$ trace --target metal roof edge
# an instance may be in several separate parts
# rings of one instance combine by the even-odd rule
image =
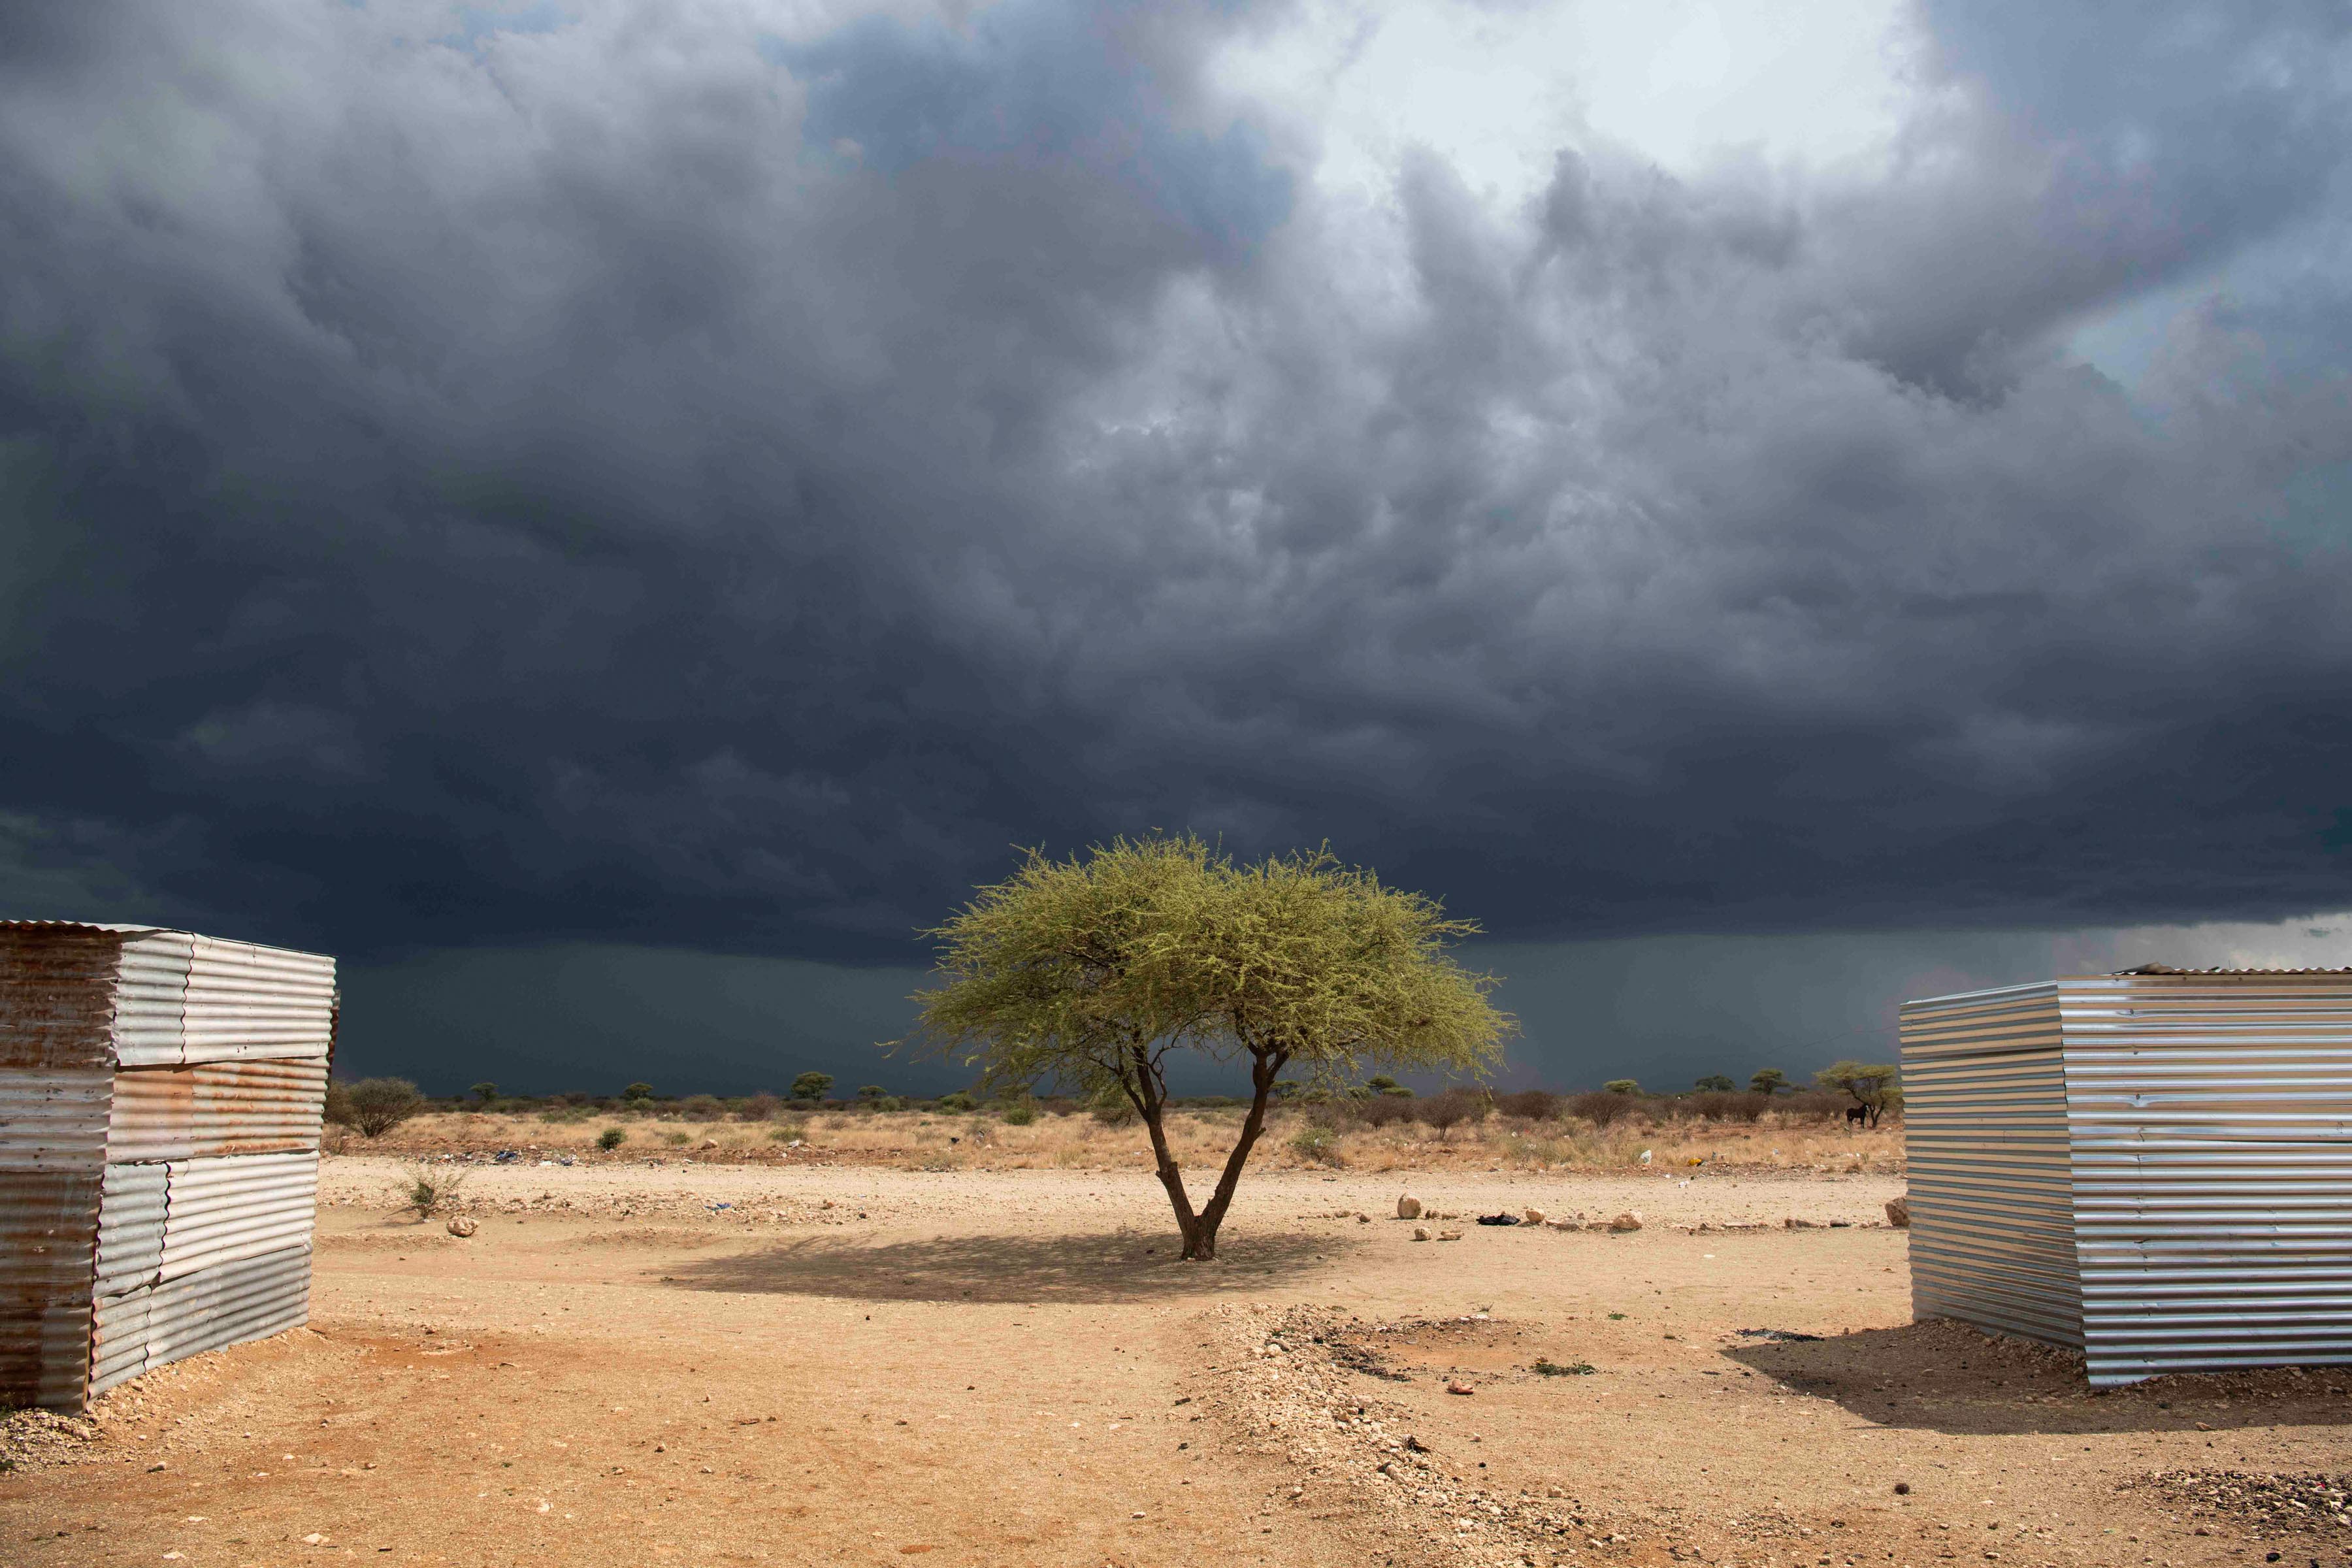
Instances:
[[[2057,984],[2055,979],[1924,997],[1908,999],[1900,1004],[1901,1009],[1968,1001],[1990,1000],[2003,997],[2022,997],[2038,993],[2053,992]]]

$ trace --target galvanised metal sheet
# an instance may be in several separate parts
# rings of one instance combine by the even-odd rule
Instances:
[[[307,1321],[311,1260],[308,1243],[215,1266],[153,1288],[147,1324],[145,1365],[150,1368],[203,1352],[261,1338],[299,1326]]]
[[[161,1273],[166,1282],[220,1264],[308,1243],[314,1226],[319,1158],[315,1151],[170,1163],[166,1222]]]
[[[2062,1057],[2059,988],[2046,984],[1906,1003],[1900,1012],[1905,1121],[1910,1179],[1910,1247],[1915,1316],[1950,1318],[2044,1342],[2080,1347],[2083,1336]]]
[[[0,1068],[0,1194],[5,1191],[13,1174],[55,1168],[91,1173],[102,1160],[114,1077],[107,1067]]]
[[[93,1396],[147,1368],[147,1330],[155,1290],[151,1284],[97,1302],[90,1354],[89,1394]]]
[[[94,1244],[98,1221],[104,1130],[110,1093],[110,1031],[117,934],[89,928],[12,924],[0,928],[0,1404],[79,1409],[87,1378]]]
[[[167,1168],[162,1164],[112,1164],[104,1167],[96,1247],[95,1291],[100,1298],[121,1294],[159,1279],[166,1216]]]
[[[2210,972],[2070,978],[2061,983],[2076,1230],[2082,1278],[2085,1352],[2093,1384],[2108,1386],[2158,1373],[2263,1365],[2352,1363],[2352,974]]]
[[[241,1059],[326,1058],[331,1038],[335,963],[329,957],[199,936],[195,940],[188,974],[184,1019],[185,1063]]]
[[[186,990],[196,938],[187,932],[152,930],[122,938],[116,988],[113,1037],[116,1061],[135,1067],[177,1065],[184,1060],[184,1016]]]
[[[312,1253],[305,1245],[216,1266],[176,1280],[142,1289],[101,1303],[97,1317],[89,1392],[96,1394],[142,1373],[188,1356],[268,1336],[306,1322]]]
[[[116,1076],[107,1145],[110,1161],[152,1161],[318,1149],[328,1068],[323,1059],[289,1061],[264,1059],[202,1064],[191,1067],[124,1069]]]

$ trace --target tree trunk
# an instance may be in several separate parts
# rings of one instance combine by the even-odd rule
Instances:
[[[1162,1105],[1153,1098],[1142,1110],[1155,1156],[1156,1173],[1167,1194],[1179,1226],[1183,1249],[1181,1257],[1193,1259],[1202,1236],[1201,1221],[1191,1205],[1179,1167],[1168,1144],[1162,1120]]]
[[[1237,1142],[1228,1158],[1213,1194],[1185,1238],[1184,1259],[1207,1262],[1214,1258],[1217,1234],[1234,1196],[1245,1160],[1262,1132],[1271,1089],[1287,1058],[1288,1052],[1253,1053],[1253,1100]]]

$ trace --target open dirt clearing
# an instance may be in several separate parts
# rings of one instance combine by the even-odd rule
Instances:
[[[1269,1173],[1246,1183],[1216,1266],[1175,1263],[1171,1222],[1148,1173],[621,1164],[477,1168],[458,1193],[480,1230],[467,1241],[391,1211],[401,1166],[380,1159],[326,1163],[312,1331],[193,1360],[107,1395],[86,1433],[52,1428],[0,1482],[0,1563],[270,1564],[346,1559],[394,1564],[898,1563],[1000,1564],[1735,1563],[1785,1568],[1959,1562],[2017,1564],[2352,1562],[2352,1524],[2322,1482],[2250,1483],[2243,1476],[2342,1472],[2347,1379],[2335,1373],[2176,1380],[2095,1399],[2063,1358],[1940,1325],[1909,1326],[1905,1239],[1879,1214],[1898,1178],[1675,1172],[1645,1176]],[[1475,1226],[1466,1215],[1532,1205],[1599,1216],[1639,1208],[1646,1227],[1627,1235]],[[1403,1188],[1461,1218],[1459,1241],[1415,1242],[1392,1205]]]

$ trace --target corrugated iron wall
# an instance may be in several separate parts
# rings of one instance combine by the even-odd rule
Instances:
[[[84,1397],[91,1324],[91,1283],[112,1069],[110,1031],[118,936],[92,929],[0,925],[0,1404],[77,1409]]]
[[[118,1074],[106,1152],[110,1194],[116,1180],[162,1184],[163,1221],[150,1270],[100,1273],[92,1392],[173,1359],[295,1327],[306,1320],[321,1118],[333,1005],[333,960],[195,936],[185,946],[145,942],[125,962],[142,987],[133,1053],[141,1061]],[[100,1254],[108,1257],[111,1236],[101,1231]]]
[[[2084,1346],[2092,1384],[2105,1386],[2162,1372],[2352,1362],[2352,974],[2236,973],[2111,975],[2062,981],[2076,1232],[2083,1287]]]
[[[1915,1315],[1946,1317],[2074,1348],[2083,1342],[2057,986],[2048,984],[1908,1003],[1901,1009],[1904,1108],[1910,1179],[1910,1240]]]
[[[0,1402],[77,1409],[89,1394],[167,1360],[278,1331],[306,1320],[320,1121],[334,1007],[334,962],[328,958],[146,928],[0,921]]]

